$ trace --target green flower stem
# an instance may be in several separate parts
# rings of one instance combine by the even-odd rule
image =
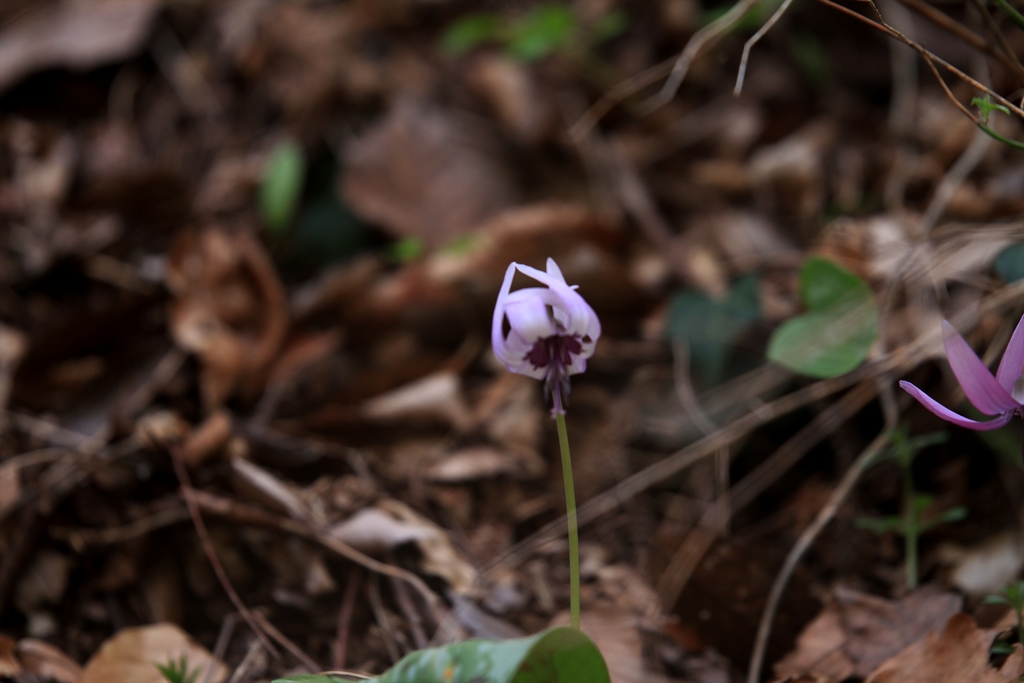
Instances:
[[[556,419],[561,455],[567,512],[570,568],[570,619],[572,628],[580,630],[580,570],[577,514],[569,446],[564,414],[557,414]]]
[[[906,585],[908,589],[916,589],[918,582],[918,541],[920,522],[917,514],[911,462],[900,462],[903,493],[903,512],[904,518],[903,533],[905,548],[905,557]]]

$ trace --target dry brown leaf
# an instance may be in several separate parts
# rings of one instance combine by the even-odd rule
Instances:
[[[5,412],[13,384],[14,373],[29,349],[29,341],[27,335],[13,327],[0,323],[0,414]]]
[[[51,6],[39,2],[40,8],[6,28],[0,35],[0,93],[22,78],[40,70],[60,67],[77,70],[85,70],[126,58],[141,49],[149,28],[163,4],[162,0],[135,0],[131,2],[103,2],[80,0],[66,0]]]
[[[25,671],[34,674],[43,679],[51,679],[59,683],[80,683],[82,676],[82,667],[55,646],[40,640],[29,638],[22,638],[17,645],[17,654],[21,661]]]
[[[793,651],[775,665],[775,676],[781,680],[789,676],[813,675],[832,683],[838,683],[851,675],[866,676],[884,661],[928,633],[941,627],[950,616],[960,611],[962,600],[958,595],[944,592],[933,586],[924,586],[896,602],[843,587],[834,588],[833,599],[802,632]]]
[[[536,453],[540,450],[545,416],[536,382],[530,378],[510,373],[500,373],[486,388],[475,402],[475,421],[483,425],[488,437],[495,442],[509,448],[524,450]]]
[[[508,209],[498,214],[475,230],[469,248],[464,250],[441,250],[431,254],[427,262],[427,271],[431,279],[446,283],[468,282],[473,285],[497,292],[505,269],[510,261],[543,264],[545,258],[552,257],[562,264],[561,256],[569,246],[584,240],[607,242],[613,240],[613,234],[603,225],[590,207],[581,204],[558,202],[546,202]]]
[[[473,592],[477,576],[477,570],[458,554],[445,531],[401,502],[391,499],[378,501],[377,507],[363,509],[347,520],[330,528],[330,535],[366,553],[380,554],[409,542],[416,543],[423,555],[423,571],[444,578],[458,595],[466,595]]]
[[[21,673],[22,669],[21,664],[15,653],[16,643],[12,638],[0,634],[0,677],[14,677]]]
[[[225,445],[232,434],[233,429],[230,414],[222,409],[217,409],[193,430],[188,435],[181,447],[183,457],[187,465],[191,468],[196,468]]]
[[[950,617],[941,635],[933,632],[884,663],[867,678],[866,683],[1016,683],[1023,671],[1019,645],[999,671],[989,664],[989,651],[996,634],[994,630],[979,629],[971,616],[961,613]]]
[[[481,148],[487,143],[474,128],[447,111],[404,99],[398,101],[385,119],[352,143],[346,153],[345,172],[342,187],[345,198],[357,212],[382,226],[396,236],[415,237],[428,246],[442,246],[477,227],[486,219],[512,203],[511,190],[501,171]]]
[[[178,240],[170,256],[166,278],[168,287],[176,297],[169,315],[172,334],[179,347],[197,354],[202,362],[201,392],[207,407],[214,408],[238,388],[252,396],[262,388],[268,366],[277,355],[288,328],[288,311],[284,291],[268,255],[255,237],[246,231],[232,231],[213,227],[197,233],[188,231]]]
[[[425,377],[369,400],[363,405],[362,413],[365,417],[376,420],[389,421],[406,420],[412,418],[440,420],[460,431],[466,431],[472,424],[471,414],[462,394],[460,377],[456,373],[446,370]]]
[[[949,543],[942,544],[938,550],[940,561],[952,565],[949,581],[955,587],[966,594],[974,597],[981,598],[1001,591],[1003,587],[1015,580],[1024,566],[1024,538],[1012,532],[997,534],[969,547],[962,547]]]
[[[79,683],[165,683],[163,677],[155,665],[179,660],[184,656],[190,670],[198,669],[204,672],[212,666],[211,683],[221,683],[226,679],[228,671],[224,664],[214,659],[206,649],[194,641],[176,625],[164,623],[123,629],[107,640],[85,666]]]
[[[536,144],[548,133],[555,120],[551,100],[544,98],[538,88],[532,72],[527,66],[502,55],[485,53],[478,56],[467,77],[469,84],[479,91],[494,111],[500,121],[510,129],[523,143]]]
[[[520,478],[535,478],[543,474],[545,464],[536,453],[525,452],[522,457],[488,446],[473,446],[450,453],[441,460],[427,468],[424,477],[428,480],[441,483],[460,483],[504,475]]]
[[[21,495],[21,489],[20,464],[17,459],[0,464],[0,518],[3,518],[9,510],[13,509],[15,505],[19,502]]]
[[[51,605],[59,603],[64,595],[72,565],[71,559],[66,555],[50,550],[41,550],[22,574],[15,590],[15,604],[23,613],[27,613],[43,605]]]

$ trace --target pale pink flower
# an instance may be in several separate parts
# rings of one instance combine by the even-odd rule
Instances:
[[[509,264],[495,307],[492,323],[492,347],[496,357],[509,371],[545,381],[545,392],[552,396],[554,414],[563,413],[569,389],[569,376],[583,372],[586,368],[586,360],[592,355],[602,328],[594,311],[576,291],[576,286],[568,286],[554,259],[548,258],[546,272],[516,263]],[[517,270],[545,286],[510,291],[513,278]]]

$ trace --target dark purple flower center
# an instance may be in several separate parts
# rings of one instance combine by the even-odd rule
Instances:
[[[572,354],[578,354],[583,350],[578,336],[553,335],[535,342],[533,346],[525,357],[535,368],[547,367],[553,364],[557,367],[558,371],[572,363]]]
[[[564,413],[569,393],[569,376],[565,369],[572,363],[572,355],[581,353],[582,345],[579,335],[555,335],[536,341],[525,357],[534,367],[546,369],[545,386],[545,393],[552,397],[552,414]]]

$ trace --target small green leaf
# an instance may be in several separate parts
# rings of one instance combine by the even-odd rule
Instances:
[[[507,46],[509,53],[515,58],[524,62],[534,61],[540,59],[557,50],[567,46],[578,28],[577,16],[571,7],[563,5],[549,5],[539,7],[529,13],[512,28],[511,38]]]
[[[287,140],[278,144],[270,155],[264,172],[260,195],[260,207],[264,225],[272,234],[282,234],[287,228],[296,210],[303,186],[305,175],[305,157],[302,149],[295,141]]]
[[[961,521],[967,517],[968,509],[964,506],[955,506],[943,512],[939,517],[939,521],[942,523],[952,523]]]
[[[424,247],[423,242],[415,237],[411,236],[402,239],[392,244],[389,250],[389,254],[392,260],[399,263],[407,263],[413,260],[423,253]]]
[[[855,521],[855,527],[879,534],[894,532],[901,534],[905,534],[905,522],[900,516],[888,516],[880,518],[857,518]]]
[[[760,302],[758,292],[758,278],[752,274],[747,274],[735,281],[725,298],[716,301],[700,290],[692,289],[682,290],[674,295],[669,304],[665,334],[671,339],[684,341],[689,345],[694,369],[708,383],[714,385],[723,379],[725,364],[731,346],[740,334],[760,318]]]
[[[1024,243],[1018,243],[1005,248],[997,255],[994,265],[995,270],[1006,283],[1010,283],[1015,282],[1024,278]]]
[[[455,22],[446,30],[440,41],[440,48],[443,53],[453,56],[457,56],[467,52],[487,42],[500,39],[502,31],[502,21],[499,16],[492,14],[472,14],[463,17]]]
[[[171,659],[165,664],[160,664],[154,663],[154,665],[168,683],[195,683],[200,672],[199,668],[192,670],[189,669],[186,655],[182,654],[179,661]]]
[[[824,258],[812,257],[805,263],[800,275],[800,290],[804,304],[808,311],[787,321],[776,330],[769,343],[768,358],[798,373],[820,378],[839,376],[854,369],[864,361],[877,335],[878,311],[869,286],[853,273]]]
[[[999,111],[1010,116],[1010,111],[1006,106],[991,102],[990,95],[986,94],[984,98],[976,97],[972,98],[971,104],[979,109],[982,121],[987,123],[990,115],[992,111]]]

